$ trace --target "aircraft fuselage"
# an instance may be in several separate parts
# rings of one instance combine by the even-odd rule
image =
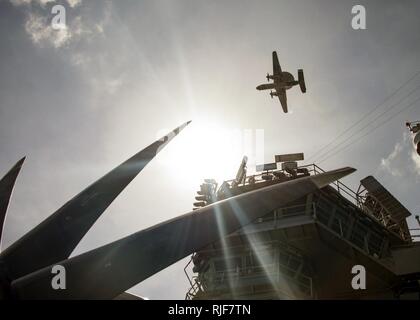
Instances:
[[[281,74],[279,75],[269,75],[268,78],[274,81],[274,83],[264,84],[258,86],[257,89],[260,90],[282,89],[283,89],[287,90],[293,87],[295,81],[294,77],[291,73],[287,72],[281,72]]]

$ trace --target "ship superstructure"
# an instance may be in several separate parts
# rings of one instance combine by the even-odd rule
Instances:
[[[193,254],[185,270],[191,285],[185,299],[372,299],[419,298],[420,260],[420,243],[414,241],[415,235],[410,231],[406,220],[411,214],[394,196],[373,177],[369,176],[361,180],[358,190],[354,191],[339,181],[276,210],[234,233]],[[227,199],[271,185],[322,173],[322,169],[314,164],[299,166],[296,161],[303,160],[303,154],[276,156],[276,162],[258,167],[256,174],[246,175],[246,157],[242,163],[236,179],[223,182],[219,187],[214,180],[206,180],[200,187],[194,208],[199,208],[220,200]],[[361,267],[366,271],[365,287],[354,288],[355,270]],[[239,220],[242,208],[238,206],[237,211]]]

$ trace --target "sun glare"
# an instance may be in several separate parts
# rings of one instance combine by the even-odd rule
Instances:
[[[253,152],[249,146],[252,142],[250,134],[245,131],[238,129],[230,129],[217,126],[207,125],[199,122],[193,123],[180,134],[180,135],[173,140],[167,150],[166,154],[159,157],[159,161],[162,167],[168,168],[175,177],[181,181],[187,180],[192,183],[201,183],[203,179],[215,179],[218,183],[235,178],[239,166],[244,155],[248,155]]]

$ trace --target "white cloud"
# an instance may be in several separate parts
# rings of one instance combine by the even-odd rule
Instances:
[[[54,3],[57,1],[55,0],[10,0],[13,5],[18,6],[25,5],[29,5],[36,4],[41,6],[44,7],[49,3]],[[67,4],[72,8],[73,8],[81,4],[82,2],[82,0],[67,0]]]
[[[81,66],[89,64],[91,62],[91,58],[87,55],[80,52],[76,52],[71,55],[70,60],[71,64],[75,66]]]
[[[393,151],[387,156],[389,157],[383,158],[381,160],[381,168],[388,172],[393,176],[401,176],[404,174],[403,173],[400,167],[396,164],[400,159],[399,160],[400,155],[403,150],[403,144],[399,141],[394,147]]]
[[[50,10],[46,9],[46,5],[57,3],[57,0],[10,0],[13,5],[18,6],[23,6],[27,14],[25,25],[25,30],[33,42],[34,43],[40,46],[51,46],[55,48],[60,48],[66,45],[81,39],[84,36],[90,36],[103,33],[103,27],[102,22],[96,22],[92,24],[86,23],[79,11],[77,16],[73,14],[71,18],[66,19],[67,26],[55,30],[52,26],[52,20],[53,16]],[[82,4],[82,0],[66,0],[67,4],[67,12]],[[100,30],[98,27],[100,25]]]
[[[417,173],[420,175],[420,156],[416,153],[418,152],[412,151],[411,154],[411,158],[413,162]]]
[[[25,5],[31,5],[32,3],[40,5],[43,7],[47,4],[49,3],[53,3],[57,0],[11,0],[11,3],[16,6]]]
[[[420,156],[415,152],[413,143],[411,135],[405,132],[402,138],[402,140],[396,143],[393,150],[386,158],[381,158],[380,169],[395,177],[406,177],[412,175],[420,175]]]
[[[82,0],[67,0],[67,2],[69,5],[69,6],[73,8],[81,4]]]
[[[72,34],[68,27],[66,27],[55,30],[49,22],[47,18],[35,13],[29,13],[27,20],[25,24],[25,29],[28,34],[33,42],[40,45],[47,43],[51,45],[56,48],[62,47],[71,40]]]
[[[22,10],[26,13],[26,20],[24,26],[26,32],[35,45],[43,48],[47,48],[51,47],[59,50],[68,58],[67,61],[74,66],[79,68],[81,72],[87,75],[87,83],[91,86],[92,91],[100,95],[106,94],[111,95],[117,93],[124,83],[124,74],[119,69],[121,65],[120,57],[111,55],[97,48],[96,41],[103,37],[107,26],[110,21],[112,5],[110,1],[106,1],[100,9],[92,11],[89,2],[83,2],[84,6],[81,5],[83,0],[66,0],[68,4],[67,8],[66,26],[59,28],[53,28],[52,21],[53,15],[49,7],[45,8],[48,3],[52,8],[52,4],[60,2],[54,0],[9,0],[16,6],[22,6]],[[80,6],[77,10],[72,8]]]

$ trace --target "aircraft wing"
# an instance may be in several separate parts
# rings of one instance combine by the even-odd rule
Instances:
[[[274,51],[272,55],[273,57],[273,75],[278,75],[282,72],[281,68],[276,51]]]
[[[288,113],[287,98],[285,89],[280,89],[282,90],[276,90],[278,96],[283,109],[284,113]]]

